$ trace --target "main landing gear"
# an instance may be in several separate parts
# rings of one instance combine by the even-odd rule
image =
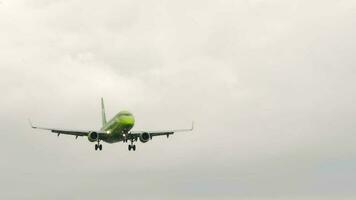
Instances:
[[[95,145],[95,149],[97,152],[98,148],[101,152],[102,148],[102,143],[101,145],[99,140],[97,145],[96,143]]]
[[[95,144],[95,150],[98,150],[98,148],[101,152],[102,148],[102,144]]]
[[[136,151],[136,145],[133,144],[133,141],[135,140],[131,140],[131,144],[129,146],[128,144],[128,149],[130,152],[132,148],[133,151]]]
[[[131,151],[131,148],[134,152],[136,149],[136,145],[128,145],[128,150]]]

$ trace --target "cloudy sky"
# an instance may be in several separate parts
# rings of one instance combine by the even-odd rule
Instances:
[[[0,0],[0,88],[2,95],[0,102],[0,129],[2,141],[0,156],[0,199],[183,199],[250,199],[254,200],[285,199],[356,199],[356,130],[355,126],[356,64],[356,0],[186,0],[174,1],[152,0],[106,0],[102,1],[58,0]],[[82,129],[100,129],[100,97],[105,97],[108,117],[123,109],[131,110],[136,118],[136,129],[164,129],[189,127],[192,120],[196,120],[196,130],[192,133],[177,134],[167,140],[164,136],[145,144],[137,144],[137,152],[128,152],[126,144],[104,144],[103,152],[94,152],[94,145],[85,138],[74,139],[70,136],[57,136],[49,133],[30,129],[27,118],[42,126]]]

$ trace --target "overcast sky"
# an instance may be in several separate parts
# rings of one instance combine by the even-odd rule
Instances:
[[[7,199],[205,199],[250,199],[254,200],[285,199],[331,199],[356,199],[356,129],[355,125],[356,73],[356,0],[186,0],[174,1],[152,0],[128,0],[0,0],[0,6],[0,121],[1,145],[0,158],[0,199]],[[96,130],[100,128],[100,97],[105,97],[108,118],[123,110],[132,111],[136,118],[136,130],[147,129],[151,130],[189,127],[192,120],[196,121],[196,130],[192,133],[175,134],[167,140],[165,136],[144,144],[137,144],[137,152],[127,152],[127,144],[103,144],[103,152],[96,152],[86,137],[76,140],[71,136],[57,136],[48,132],[30,129],[26,119],[30,117],[37,125],[53,127]]]

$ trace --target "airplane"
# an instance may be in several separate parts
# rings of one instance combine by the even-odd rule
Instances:
[[[107,123],[106,116],[105,107],[103,98],[101,98],[102,129],[98,130],[75,130],[57,129],[49,128],[34,126],[30,119],[29,122],[33,129],[38,129],[50,131],[54,133],[67,135],[73,135],[76,139],[80,136],[88,137],[89,142],[96,142],[95,147],[95,151],[104,149],[100,143],[102,141],[108,143],[115,143],[120,142],[127,143],[129,140],[128,150],[131,151],[131,150],[136,151],[136,145],[133,143],[139,141],[145,143],[151,140],[156,136],[167,136],[167,138],[177,132],[184,132],[193,131],[194,127],[194,121],[190,129],[183,129],[160,131],[130,131],[134,127],[135,121],[133,114],[127,111],[121,111],[116,115],[109,121]]]

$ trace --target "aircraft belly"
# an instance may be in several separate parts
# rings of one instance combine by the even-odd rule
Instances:
[[[116,134],[112,133],[113,134],[109,134],[108,137],[104,138],[103,141],[107,143],[114,143],[122,141],[123,139],[122,135],[117,133]]]

